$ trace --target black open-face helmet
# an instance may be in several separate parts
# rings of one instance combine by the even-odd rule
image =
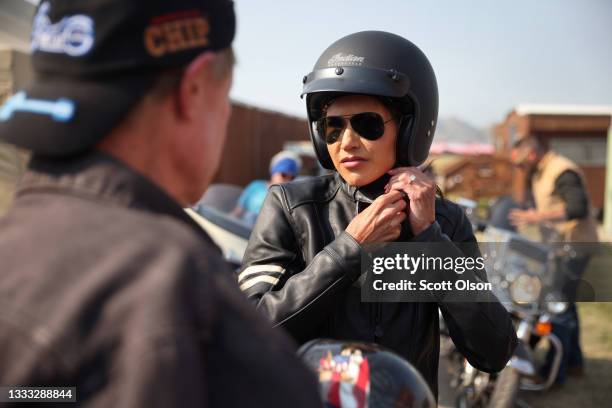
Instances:
[[[365,94],[379,97],[398,116],[399,130],[397,141],[396,166],[417,166],[423,163],[427,157],[434,135],[438,111],[438,92],[435,74],[427,58],[419,48],[411,42],[397,35],[380,31],[363,31],[343,37],[328,47],[318,59],[311,73],[304,77],[302,98],[305,94],[310,133],[316,154],[322,166],[328,169],[335,169],[324,139],[316,122],[324,115],[326,106],[334,99],[344,94]]]
[[[426,382],[416,369],[398,355],[375,344],[319,339],[304,344],[298,351],[299,358],[318,375],[321,395],[325,407],[414,408],[434,408],[437,404]]]

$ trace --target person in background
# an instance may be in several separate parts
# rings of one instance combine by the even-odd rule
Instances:
[[[580,325],[574,300],[577,283],[587,266],[590,258],[584,246],[597,243],[598,239],[596,222],[590,207],[590,201],[583,173],[577,164],[551,150],[546,150],[536,138],[528,136],[518,140],[512,150],[512,163],[522,168],[527,172],[530,191],[535,207],[527,209],[511,209],[508,218],[512,225],[519,227],[526,225],[539,225],[543,242],[579,243],[582,255],[568,261],[565,266],[567,271],[562,272],[565,276],[559,276],[567,281],[564,292],[570,302],[567,311],[553,317],[553,331],[563,343],[564,353],[556,380],[560,384],[564,382],[567,374],[582,375],[584,362],[580,344]],[[547,375],[553,355],[551,351],[543,375]]]
[[[32,29],[32,61],[38,78],[27,89],[12,96],[0,110],[0,139],[34,152],[9,213],[0,221],[0,386],[74,386],[79,406],[106,407],[320,407],[316,380],[296,357],[292,341],[255,313],[231,278],[233,273],[208,235],[182,209],[200,198],[215,173],[221,157],[230,110],[228,94],[232,80],[235,19],[232,0],[100,0],[80,1],[46,0],[39,4]]]
[[[301,162],[299,156],[289,151],[281,151],[272,157],[269,168],[270,178],[268,181],[262,180],[255,180],[248,184],[240,196],[238,200],[236,208],[232,211],[232,215],[238,217],[250,226],[253,226],[260,211],[270,186],[277,184],[289,182],[295,179],[300,172]]]

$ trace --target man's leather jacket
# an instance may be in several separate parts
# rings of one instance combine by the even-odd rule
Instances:
[[[296,357],[293,342],[256,313],[237,288],[231,270],[223,260],[221,252],[208,235],[189,217],[177,203],[154,183],[113,157],[98,153],[80,157],[56,159],[34,158],[18,189],[13,207],[0,222],[0,386],[76,386],[79,407],[320,407],[316,378]]]
[[[497,300],[490,302],[367,303],[361,302],[361,290],[356,282],[360,274],[361,246],[344,230],[356,214],[381,194],[387,179],[382,179],[364,188],[357,189],[346,184],[337,174],[307,179],[271,187],[251,236],[238,278],[241,288],[274,323],[285,328],[301,343],[314,338],[328,338],[376,342],[397,352],[416,366],[436,395],[439,346],[438,306],[441,310],[455,345],[477,369],[489,372],[501,371],[511,356],[517,341],[509,314]],[[471,226],[462,209],[448,200],[436,199],[436,221],[415,238],[405,226],[398,241],[450,242],[476,243]],[[481,272],[480,280],[487,281]]]

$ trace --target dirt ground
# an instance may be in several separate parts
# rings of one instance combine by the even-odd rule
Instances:
[[[522,392],[520,398],[534,408],[573,408],[608,407],[612,406],[612,303],[580,303],[578,307],[581,326],[581,343],[585,361],[585,374],[583,378],[568,377],[566,384],[562,386],[553,388],[544,393]]]

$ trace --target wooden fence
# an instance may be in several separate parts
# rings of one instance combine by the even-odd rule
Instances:
[[[309,141],[307,120],[257,108],[234,102],[226,143],[217,175],[214,182],[219,183],[230,183],[244,186],[254,179],[269,179],[269,162],[273,155],[282,150],[286,141]]]

